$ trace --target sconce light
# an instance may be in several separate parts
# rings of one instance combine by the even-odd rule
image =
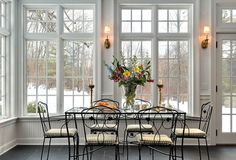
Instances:
[[[110,42],[108,36],[110,33],[110,27],[109,26],[105,26],[104,31],[105,35],[106,33],[106,38],[104,42],[104,46],[106,49],[110,48]]]
[[[206,38],[202,41],[201,46],[203,49],[207,48],[208,46],[208,42],[209,38],[208,40],[208,35],[210,31],[209,26],[204,26],[204,30],[203,33],[206,34]]]

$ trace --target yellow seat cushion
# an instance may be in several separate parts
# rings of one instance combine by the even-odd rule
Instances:
[[[127,132],[139,132],[140,130],[140,125],[138,124],[131,124],[127,126]],[[146,132],[153,132],[152,125],[148,124],[143,124],[141,127],[141,131]]]
[[[65,129],[51,129],[49,130],[45,133],[46,138],[47,137],[67,137],[67,130]],[[78,132],[77,129],[73,128],[69,128],[68,130],[69,132],[69,136],[71,137],[75,136]]]
[[[184,135],[184,137],[205,137],[207,136],[205,132],[197,128],[185,128]],[[178,136],[181,136],[182,138],[183,134],[183,128],[176,128],[175,134]]]
[[[141,136],[140,134],[136,136],[138,142],[142,144],[149,144],[153,145],[151,144],[164,145],[173,145],[173,143],[171,139],[171,138],[166,135],[162,134],[163,135],[151,134],[142,134],[142,139]]]
[[[105,133],[100,133],[98,134],[89,134],[85,137],[87,137],[87,144],[94,144],[92,145],[100,144],[104,144],[111,145],[118,144],[117,137],[116,135],[113,135]]]
[[[94,131],[117,131],[117,125],[115,124],[94,124],[91,126],[91,130]]]

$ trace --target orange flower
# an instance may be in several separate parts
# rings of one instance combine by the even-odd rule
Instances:
[[[127,70],[123,73],[123,77],[124,76],[127,78],[132,74]]]

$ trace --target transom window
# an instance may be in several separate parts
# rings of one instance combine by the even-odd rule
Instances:
[[[189,14],[187,9],[158,9],[158,32],[161,33],[186,33],[188,32]]]
[[[64,31],[65,33],[72,32],[83,32],[92,33],[94,29],[94,14],[92,9],[65,9],[64,12]]]
[[[236,9],[222,9],[222,13],[221,17],[222,23],[229,24],[234,23],[235,25],[236,21]]]
[[[156,83],[146,83],[144,87],[139,87],[136,92],[136,97],[150,101],[151,101],[155,104],[158,103],[158,89],[156,85],[160,79],[164,84],[162,102],[166,105],[170,105],[175,108],[188,112],[190,111],[189,107],[192,100],[191,85],[192,65],[191,61],[192,57],[191,49],[192,35],[188,34],[192,25],[191,17],[192,13],[191,6],[181,5],[176,6],[172,5],[165,6],[163,5],[153,5],[149,7],[142,8],[138,5],[133,6],[129,5],[121,5],[121,11],[120,48],[121,52],[127,58],[135,54],[141,62],[147,59],[152,61],[152,76]],[[153,34],[145,34],[149,32]]]
[[[43,33],[52,32],[56,32],[56,20],[57,18],[56,13],[54,9],[28,9],[26,14],[27,18],[26,20],[27,30],[28,33]]]
[[[122,33],[142,33],[150,33],[151,31],[151,21],[152,17],[151,13],[151,9],[122,9]]]

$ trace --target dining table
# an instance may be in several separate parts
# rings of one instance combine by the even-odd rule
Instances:
[[[81,115],[83,110],[87,108],[85,107],[74,107],[66,111],[65,112],[65,124],[67,131],[67,133],[69,133],[69,123],[73,122],[74,127],[78,130],[79,134],[81,133],[79,128],[78,125],[78,121],[82,120],[81,119]],[[121,119],[121,121],[122,119],[126,128],[129,123],[131,122],[129,121],[135,121],[139,120],[137,118],[140,110],[120,109]],[[180,110],[176,110],[172,108],[171,108],[164,110],[160,110],[159,112],[163,113],[164,116],[166,114],[164,113],[172,112],[172,111],[180,115],[178,119],[179,123],[180,121],[179,125],[181,125],[181,127],[185,127],[186,113],[186,112]],[[183,147],[184,139],[182,139],[181,144],[181,153],[180,155],[176,155],[177,158],[179,158],[183,157]],[[147,114],[150,114],[149,118],[152,118],[152,116],[150,116],[155,114],[155,112],[151,112]],[[68,137],[68,145],[70,146],[71,141],[70,143],[69,134]],[[92,112],[89,114],[93,115],[97,113]],[[80,154],[76,156],[78,157],[83,155],[84,154]],[[69,155],[71,152],[71,150],[69,146]],[[120,144],[124,144],[123,140],[122,142],[121,140]],[[158,122],[158,117],[155,117],[157,120]],[[123,132],[123,130],[120,131]],[[175,143],[174,143],[175,145],[177,144]],[[176,149],[176,146],[175,147]]]

